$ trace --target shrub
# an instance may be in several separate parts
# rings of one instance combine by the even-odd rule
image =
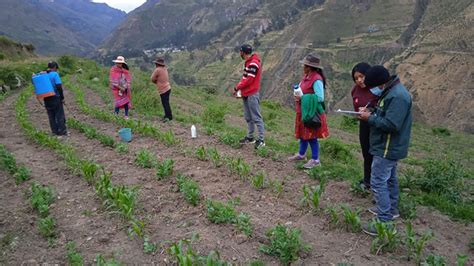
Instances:
[[[264,245],[260,247],[260,251],[266,254],[278,257],[283,264],[287,265],[296,260],[297,260],[301,251],[308,249],[308,247],[304,245],[301,239],[301,231],[298,229],[292,229],[287,227],[279,224],[268,231],[266,234],[269,239],[270,243],[269,245]]]
[[[417,183],[422,191],[433,193],[444,196],[449,200],[456,203],[462,200],[460,191],[463,191],[464,186],[463,182],[466,175],[464,167],[459,163],[450,159],[439,160],[441,159],[429,159],[423,167],[423,172],[418,177]]]
[[[450,136],[451,134],[449,130],[450,129],[444,128],[436,127],[438,128],[432,128],[432,131],[433,135],[444,136]]]

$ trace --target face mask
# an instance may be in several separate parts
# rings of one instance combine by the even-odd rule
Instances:
[[[375,88],[371,88],[370,91],[371,93],[377,96],[381,96],[382,92],[384,91],[378,87],[373,87]]]

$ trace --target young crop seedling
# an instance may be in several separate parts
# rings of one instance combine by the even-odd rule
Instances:
[[[242,180],[246,180],[251,171],[251,167],[241,158],[237,158],[227,157],[226,159],[228,168],[231,173],[237,173]]]
[[[266,234],[269,239],[270,244],[261,246],[260,251],[264,253],[269,255],[278,257],[281,263],[288,266],[291,262],[296,261],[299,257],[299,252],[308,250],[310,247],[304,244],[301,239],[301,231],[298,229],[292,229],[287,227],[279,224],[268,231]]]
[[[196,151],[196,155],[199,160],[203,161],[207,161],[208,159],[208,157],[206,149],[204,146],[199,146]]]
[[[156,168],[156,175],[159,181],[172,175],[173,174],[174,162],[173,160],[168,158],[169,159],[166,159],[162,162],[161,163],[157,163]]]
[[[371,224],[377,231],[377,235],[372,242],[371,247],[371,253],[377,255],[381,252],[391,252],[395,250],[399,246],[400,242],[399,236],[395,227],[393,223],[383,222],[377,219],[374,219]]]
[[[265,146],[260,148],[256,150],[255,149],[255,153],[260,157],[266,158],[270,157],[271,154],[270,151],[269,147]]]
[[[99,169],[99,165],[96,164],[96,163],[88,161],[82,161],[81,164],[81,171],[84,178],[89,184],[93,184],[95,180],[95,176],[98,169]]]
[[[120,154],[124,154],[128,153],[129,149],[128,150],[128,145],[125,143],[118,143],[115,148],[116,151]]]
[[[21,166],[17,168],[15,174],[14,172],[14,176],[16,184],[19,184],[24,182],[30,179],[30,170],[23,166]]]
[[[465,266],[467,261],[469,260],[469,256],[467,255],[465,255],[457,254],[456,263],[457,266]]]
[[[139,237],[140,238],[144,238],[144,233],[145,225],[143,221],[137,220],[133,218],[131,218],[130,221],[130,226],[128,230],[128,232],[130,236],[135,235]]]
[[[424,266],[446,266],[446,258],[442,256],[435,254],[431,253],[422,264]]]
[[[226,262],[221,260],[219,253],[215,251],[211,251],[206,257],[200,255],[195,251],[193,249],[191,245],[192,240],[184,239],[186,240],[180,240],[177,243],[173,243],[169,249],[168,248],[168,253],[172,256],[174,260],[177,265],[190,266],[198,265],[221,266],[229,266],[230,264]]]
[[[361,222],[359,214],[360,214],[360,209],[357,209],[353,211],[349,206],[342,205],[341,207],[343,211],[343,215],[346,231],[351,232],[360,232],[361,230]]]
[[[102,254],[98,254],[96,257],[96,266],[119,266],[124,265],[118,261],[114,258],[113,257],[109,259],[105,258]]]
[[[236,220],[236,226],[239,231],[243,232],[246,236],[250,237],[252,234],[252,227],[249,215],[245,213],[240,213]]]
[[[363,188],[359,182],[359,180],[352,180],[351,185],[350,192],[356,196],[364,198],[370,195],[370,191],[366,189]]]
[[[408,260],[410,260],[414,255],[415,261],[415,262],[418,266],[422,261],[423,252],[425,247],[425,246],[429,240],[433,238],[433,235],[431,231],[426,232],[419,238],[416,237],[412,224],[409,222],[407,222],[406,227],[405,245],[406,247]]]
[[[54,195],[53,190],[52,188],[43,186],[36,183],[32,183],[31,188],[32,194],[30,200],[33,207],[35,209],[39,212],[41,217],[45,217],[48,216],[49,212],[49,206],[54,200]]]
[[[319,206],[321,197],[324,190],[324,183],[320,183],[320,184],[316,186],[310,187],[308,185],[304,185],[302,189],[303,193],[303,197],[300,201],[300,205],[303,207],[309,207],[311,206],[316,212],[319,211]]]
[[[209,157],[215,167],[219,167],[222,166],[222,160],[221,156],[218,151],[214,146],[213,148],[209,148],[207,151]]]
[[[38,225],[39,230],[42,235],[46,238],[51,238],[55,237],[55,223],[52,217],[48,216],[48,217],[40,219]]]
[[[277,197],[280,197],[283,191],[284,179],[281,181],[274,179],[269,181],[269,185],[273,193],[275,193]]]
[[[143,246],[144,252],[148,254],[153,254],[157,249],[157,245],[150,241],[148,237],[144,237],[144,241]]]
[[[200,201],[200,196],[201,194],[199,186],[197,182],[186,176],[180,175],[179,174],[176,178],[179,188],[180,192],[183,193],[184,196],[187,202],[194,206],[198,205]]]
[[[227,203],[227,204],[221,202],[209,200],[209,198],[206,202],[207,212],[207,216],[209,220],[213,223],[219,224],[222,223],[234,223],[236,218],[236,213],[234,208],[232,204]]]
[[[84,261],[82,255],[78,252],[76,248],[76,244],[73,242],[68,242],[66,246],[67,250],[67,256],[69,265],[74,266],[80,266],[84,265]]]
[[[339,207],[337,206],[327,205],[325,211],[325,212],[329,217],[329,223],[332,228],[335,228],[340,225],[339,211]]]
[[[135,162],[136,164],[141,167],[146,168],[152,168],[155,164],[156,166],[156,159],[154,155],[152,153],[145,149],[141,149],[136,153]]]
[[[251,177],[251,182],[253,186],[257,189],[261,189],[264,188],[265,184],[265,180],[266,174],[264,171],[259,171],[255,176]]]
[[[160,140],[164,142],[166,146],[172,146],[176,144],[177,142],[177,141],[171,129],[161,134]]]
[[[404,193],[400,193],[399,202],[398,209],[399,207],[400,215],[401,217],[407,220],[412,220],[417,217],[415,216],[417,215],[416,210],[416,203],[415,199],[408,194]]]

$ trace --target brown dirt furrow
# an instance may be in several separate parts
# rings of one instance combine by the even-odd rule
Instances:
[[[40,236],[35,224],[39,217],[29,206],[28,198],[22,194],[29,189],[29,182],[17,187],[12,184],[11,178],[2,179],[1,193],[2,197],[1,212],[2,232],[13,232],[18,238],[18,246],[7,253],[8,264],[19,264],[25,261],[31,260],[37,263],[54,263],[65,264],[67,260],[65,244],[69,241],[75,241],[79,252],[83,255],[86,263],[91,265],[97,254],[111,255],[115,253],[118,260],[129,263],[151,263],[150,258],[144,257],[140,241],[129,239],[123,227],[123,221],[104,211],[99,200],[95,195],[92,187],[79,177],[71,174],[63,163],[62,159],[49,150],[38,146],[25,138],[20,127],[15,120],[14,102],[17,96],[11,96],[0,107],[0,116],[3,124],[9,126],[2,126],[0,133],[0,142],[6,146],[15,156],[20,164],[27,166],[32,172],[33,181],[52,186],[55,190],[56,200],[51,206],[51,214],[55,219],[58,236],[54,246],[48,247],[47,241]],[[46,117],[46,111],[39,107],[34,111]]]

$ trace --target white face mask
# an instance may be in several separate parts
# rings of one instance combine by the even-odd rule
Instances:
[[[375,88],[371,88],[370,91],[371,93],[377,96],[381,96],[382,92],[384,91],[378,87],[373,87]]]

